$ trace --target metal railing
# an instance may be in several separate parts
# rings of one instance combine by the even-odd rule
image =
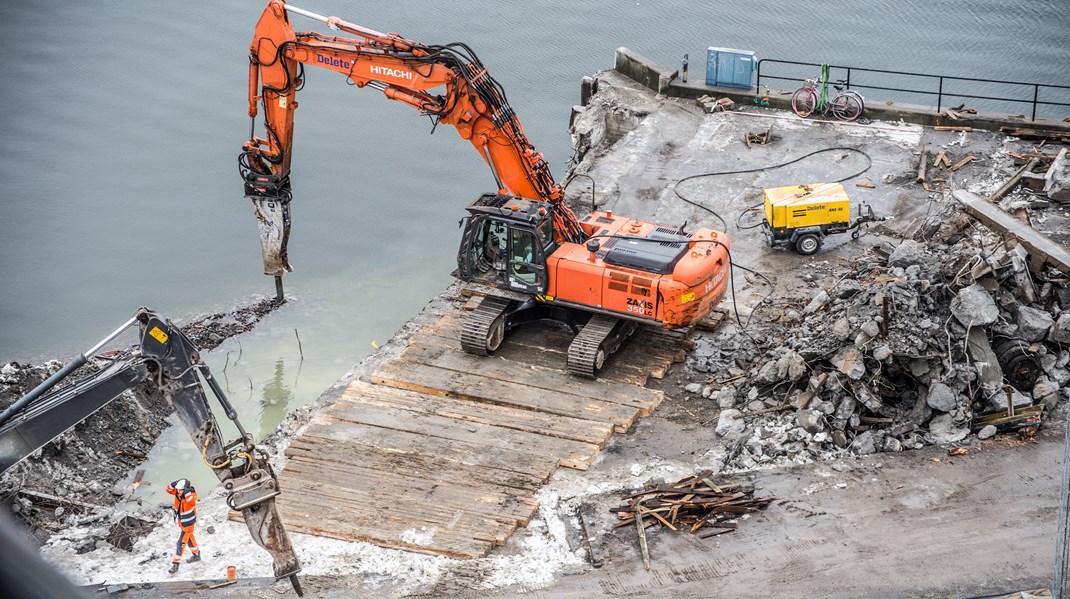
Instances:
[[[837,65],[829,65],[830,69],[838,71],[846,71],[845,86],[851,88],[913,93],[937,97],[936,113],[941,112],[945,98],[973,99],[1012,102],[1032,105],[1031,121],[1036,121],[1037,105],[1070,107],[1070,103],[1040,100],[1041,89],[1050,90],[1070,90],[1070,86],[987,79],[934,75],[909,72],[862,68]],[[1032,88],[1032,98],[1012,98],[950,92],[945,89],[945,82],[967,82],[991,84],[1025,86]],[[853,73],[873,73],[885,75],[916,77],[935,80],[936,90],[898,88],[889,86],[852,84]],[[772,59],[760,59],[757,65],[757,84],[762,85],[763,80],[804,81],[800,78],[763,74],[763,63],[804,66],[821,68],[822,64]]]

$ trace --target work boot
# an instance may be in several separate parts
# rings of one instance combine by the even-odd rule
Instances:
[[[170,567],[168,571],[170,574],[174,574],[178,571],[180,563],[176,561],[172,562]]]
[[[195,553],[189,558],[187,563],[193,563],[201,561],[201,557],[199,553]]]

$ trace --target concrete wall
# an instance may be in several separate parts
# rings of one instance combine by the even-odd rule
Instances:
[[[659,66],[651,60],[627,48],[617,48],[614,70],[659,93],[680,98],[697,98],[706,95],[718,98],[727,97],[741,105],[754,105],[767,99],[769,107],[787,110],[791,110],[790,99],[794,90],[762,89],[763,95],[756,91],[708,86],[704,84],[704,78],[693,78],[686,84],[679,79],[678,71]],[[1070,122],[1039,119],[1035,121],[993,113],[980,113],[973,115],[963,115],[964,119],[955,121],[928,107],[887,102],[882,99],[866,98],[865,117],[876,120],[895,121],[899,120],[929,126],[940,125],[963,126],[996,131],[1001,127],[1020,127],[1053,130],[1070,131]]]
[[[634,80],[658,93],[663,93],[670,83],[678,77],[678,70],[669,69],[656,64],[651,60],[627,48],[620,47],[616,50],[615,61],[615,70]]]

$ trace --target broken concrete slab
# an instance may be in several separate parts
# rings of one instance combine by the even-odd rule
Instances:
[[[1054,322],[1052,316],[1046,311],[1026,305],[1019,305],[1017,311],[1017,316],[1018,336],[1024,340],[1030,342],[1042,341],[1046,337]]]
[[[1062,148],[1045,175],[1044,191],[1049,200],[1056,202],[1070,202],[1070,161],[1067,160],[1067,148]]]
[[[904,268],[922,263],[923,257],[923,248],[918,242],[908,239],[901,242],[892,252],[889,256],[887,264],[891,267],[900,267]]]
[[[985,288],[978,284],[974,284],[960,290],[950,305],[951,312],[960,323],[968,327],[988,325],[994,323],[999,316],[999,310],[991,296]]]
[[[1049,341],[1064,345],[1070,345],[1070,312],[1063,312],[1055,322],[1049,334]]]
[[[932,408],[944,412],[950,412],[958,407],[958,394],[945,384],[937,382],[930,385],[927,397],[927,403]]]

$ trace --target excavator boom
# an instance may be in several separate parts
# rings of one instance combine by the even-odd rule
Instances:
[[[357,87],[378,89],[389,99],[409,105],[436,122],[454,126],[462,138],[470,142],[491,169],[500,192],[551,203],[556,233],[562,241],[582,242],[586,237],[574,213],[564,204],[562,188],[556,184],[543,157],[529,141],[501,86],[493,79],[471,49],[460,43],[432,46],[419,44],[393,33],[382,33],[333,17],[327,17],[285,4],[282,0],[270,0],[257,24],[250,49],[249,110],[254,134],[244,145],[240,160],[247,195],[254,203],[260,229],[266,274],[280,277],[290,270],[286,249],[289,233],[290,175],[296,94],[302,83],[304,65],[336,71]],[[312,32],[295,33],[289,19],[291,13],[321,21],[330,28],[357,37],[342,37]],[[265,138],[255,136],[255,120],[262,106]]]

